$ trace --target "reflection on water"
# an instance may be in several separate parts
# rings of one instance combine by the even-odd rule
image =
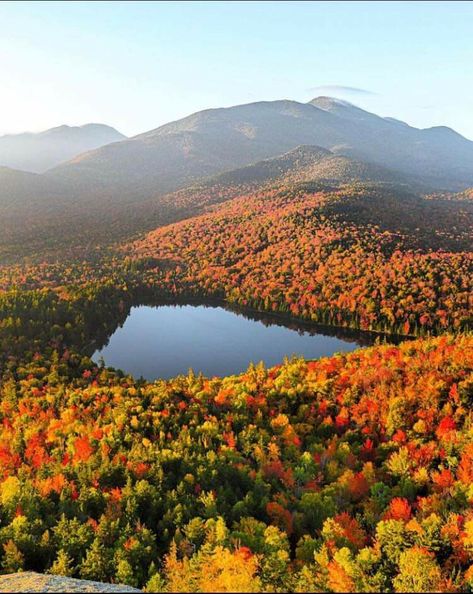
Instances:
[[[93,359],[98,362],[102,357],[106,364],[145,379],[167,378],[188,372],[189,368],[209,376],[234,374],[244,371],[251,362],[263,361],[268,366],[281,363],[285,356],[301,355],[307,358],[317,358],[339,352],[346,352],[374,343],[376,337],[371,334],[311,325],[307,323],[290,321],[257,312],[243,312],[217,306],[191,305],[162,305],[157,307],[141,306],[131,308],[129,316],[110,338],[105,346],[94,353]]]

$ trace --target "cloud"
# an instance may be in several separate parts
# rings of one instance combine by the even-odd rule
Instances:
[[[320,85],[309,89],[310,92],[317,92],[341,94],[350,95],[369,95],[371,96],[378,94],[374,92],[369,90],[354,87],[339,85]]]

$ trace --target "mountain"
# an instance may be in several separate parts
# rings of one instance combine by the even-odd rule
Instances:
[[[55,254],[66,248],[92,246],[96,248],[204,212],[215,205],[246,194],[251,202],[253,192],[272,184],[287,186],[313,182],[311,192],[320,183],[324,191],[348,184],[368,184],[390,186],[399,201],[403,191],[433,194],[455,193],[473,185],[473,143],[448,129],[438,128],[419,130],[404,123],[377,116],[343,101],[323,97],[306,104],[289,101],[260,102],[231,108],[206,110],[144,134],[83,153],[41,175],[0,167],[0,261],[49,252]],[[376,224],[370,209],[373,203],[366,202],[365,217]],[[422,210],[428,216],[426,209],[434,207],[431,200]]]
[[[469,185],[473,170],[473,143],[450,128],[443,126],[437,126],[424,129],[418,129],[394,118],[383,118],[359,108],[345,101],[324,97],[317,97],[310,104],[335,116],[344,123],[347,141],[346,145],[339,147],[331,147],[334,151],[363,160],[375,162],[411,175],[422,176],[426,182],[439,187],[446,187],[461,189]]]
[[[318,188],[322,191],[327,191],[353,184],[372,184],[381,190],[390,189],[399,196],[406,191],[413,193],[424,192],[425,188],[413,177],[400,174],[378,165],[363,162],[336,154],[317,146],[302,145],[281,155],[259,161],[251,165],[231,170],[205,179],[173,192],[162,195],[157,194],[132,206],[134,217],[143,217],[142,229],[159,220],[163,224],[198,214],[212,206],[225,202],[239,196],[248,196],[250,201],[255,193],[278,188],[296,188],[306,185],[313,191]]]
[[[289,151],[300,145],[317,145],[340,155],[382,166],[401,173],[422,178],[423,182],[436,188],[460,190],[473,184],[473,143],[448,128],[417,129],[402,122],[370,113],[346,102],[326,97],[319,97],[307,103],[285,100],[259,102],[231,107],[205,110],[132,138],[87,152],[49,171],[48,176],[64,179],[89,192],[113,193],[118,201],[121,196],[140,198],[151,192],[166,193],[185,186],[199,179],[251,164]]]
[[[125,140],[125,136],[113,128],[102,124],[88,124],[78,127],[60,126],[38,133],[26,133],[0,136],[0,166],[5,166],[15,169],[39,173],[43,172],[63,162],[68,161],[81,153],[115,142]]]

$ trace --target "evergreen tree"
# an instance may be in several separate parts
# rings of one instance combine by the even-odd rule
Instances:
[[[68,577],[72,577],[74,574],[73,559],[62,549],[60,549],[54,562],[51,567],[47,572],[54,575],[59,575]]]
[[[7,542],[3,545],[4,551],[4,557],[2,562],[2,566],[6,573],[15,573],[24,569],[24,557],[23,553],[19,550],[17,546],[12,539]]]
[[[109,552],[96,537],[88,550],[85,558],[81,564],[80,571],[81,578],[90,580],[101,581],[108,581],[112,576],[112,564],[110,558]]]
[[[117,564],[116,579],[118,583],[126,584],[134,587],[138,586],[137,580],[134,574],[133,569],[130,563],[125,559],[120,559]]]

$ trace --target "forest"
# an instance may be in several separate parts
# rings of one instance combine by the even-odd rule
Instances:
[[[332,186],[302,182],[252,188],[242,184],[213,194],[205,185],[174,193],[169,203],[199,206],[203,211],[124,242],[120,239],[61,258],[54,248],[40,261],[19,258],[0,267],[0,565],[3,573],[28,570],[131,585],[151,591],[385,591],[473,591],[473,466],[472,427],[473,383],[471,205],[467,197],[421,196],[404,189],[367,183]],[[315,361],[294,358],[270,369],[253,364],[241,375],[207,378],[195,373],[150,383],[92,361],[89,357],[127,317],[131,306],[191,300],[210,299],[318,323],[417,339],[376,346]]]
[[[2,567],[6,572],[30,569],[105,581],[114,580],[158,591],[400,591],[458,591],[473,587],[471,567],[473,555],[471,408],[473,396],[473,339],[446,336],[375,347],[313,362],[295,359],[271,369],[253,365],[241,376],[208,379],[193,374],[150,384],[92,364],[90,360],[67,350],[36,353],[27,364],[7,363],[2,385],[0,446]]]
[[[473,193],[472,42],[473,2],[292,2],[48,1],[0,2],[0,297],[0,591],[158,592],[473,593]]]
[[[299,186],[279,187],[241,196],[212,207],[211,212],[158,229],[132,245],[126,253],[138,262],[144,257],[154,258],[156,265],[148,264],[144,277],[151,286],[164,277],[164,284],[175,292],[214,294],[241,305],[282,312],[316,322],[398,334],[420,334],[425,331],[466,330],[471,327],[473,260],[471,250],[473,222],[473,208],[470,202],[460,207],[447,201],[433,202],[402,191],[362,183],[325,192],[305,184]]]
[[[157,591],[462,591],[473,586],[472,572],[473,550],[471,411],[473,392],[473,339],[446,336],[375,347],[312,362],[296,359],[271,369],[252,365],[243,375],[209,379],[193,374],[155,383],[138,382],[69,351],[36,352],[28,363],[6,363],[1,392],[0,468],[2,569],[7,572],[29,569],[104,581],[117,581]]]

